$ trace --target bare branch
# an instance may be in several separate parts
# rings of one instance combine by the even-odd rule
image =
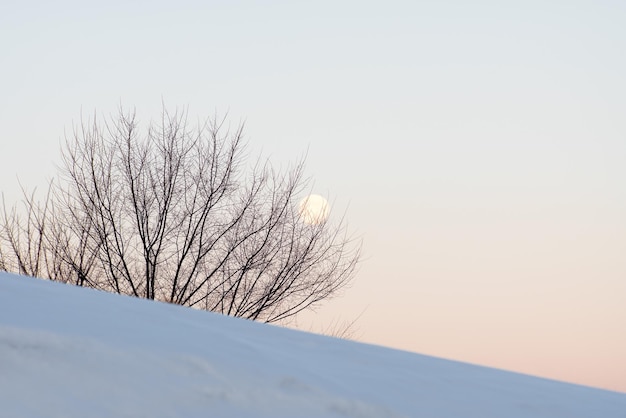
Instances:
[[[189,125],[186,111],[168,112],[164,107],[159,123],[149,123],[143,134],[134,111],[126,112],[121,109],[118,115],[101,121],[95,116],[83,120],[65,140],[59,178],[50,188],[42,205],[24,191],[24,212],[3,205],[0,215],[0,268],[125,294],[203,308],[235,316],[270,322],[283,320],[338,294],[352,279],[359,257],[360,245],[348,236],[344,222],[303,223],[297,202],[308,187],[303,160],[286,170],[277,170],[260,157],[251,167],[247,163],[242,125],[231,131],[225,119],[209,118],[194,127]]]

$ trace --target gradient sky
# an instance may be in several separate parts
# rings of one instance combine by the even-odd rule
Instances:
[[[364,260],[353,284],[343,296],[298,319],[299,327],[316,329],[358,317],[356,337],[362,341],[626,392],[626,41],[626,2],[621,0],[555,1],[262,1],[112,1],[104,2],[64,1],[3,2],[0,6],[0,189],[10,203],[19,196],[18,177],[26,187],[45,186],[58,160],[60,139],[84,113],[113,113],[121,105],[135,107],[143,121],[159,115],[162,99],[169,107],[188,106],[191,116],[228,113],[232,124],[246,121],[246,135],[253,150],[261,150],[279,165],[298,159],[308,148],[307,173],[315,179],[315,192],[329,197],[336,215],[346,212],[351,229],[363,239]]]

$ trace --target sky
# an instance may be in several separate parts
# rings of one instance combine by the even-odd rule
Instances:
[[[314,192],[329,198],[334,216],[345,215],[351,229],[363,242],[363,260],[351,286],[339,297],[291,325],[314,330],[355,319],[356,340],[573,382],[626,392],[626,117],[626,3],[619,1],[411,1],[365,2],[136,1],[82,2],[7,1],[0,5],[0,190],[8,203],[20,197],[18,179],[26,188],[43,187],[55,171],[61,141],[84,114],[114,114],[121,105],[135,109],[143,121],[158,117],[163,102],[170,108],[187,106],[192,117],[227,113],[233,126],[245,121],[245,134],[252,150],[262,152],[278,165],[290,163],[307,154],[307,172],[314,180]]]

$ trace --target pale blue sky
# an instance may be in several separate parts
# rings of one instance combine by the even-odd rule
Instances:
[[[386,2],[115,1],[103,2],[56,1],[6,2],[0,5],[0,188],[10,200],[18,196],[17,175],[26,186],[42,186],[53,173],[61,137],[84,112],[115,112],[119,104],[136,108],[144,120],[157,116],[163,99],[169,106],[188,105],[191,116],[228,112],[233,125],[244,119],[252,149],[262,150],[280,164],[298,159],[308,148],[308,172],[315,180],[316,192],[328,196],[339,213],[347,208],[350,227],[363,237],[365,258],[354,285],[344,296],[300,323],[318,327],[337,318],[350,320],[365,310],[357,326],[361,340],[427,353],[626,391],[626,157],[626,3],[621,1],[460,1]]]

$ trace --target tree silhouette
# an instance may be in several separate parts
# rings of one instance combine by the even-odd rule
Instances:
[[[64,142],[59,177],[52,183],[44,204],[36,202],[33,195],[24,194],[25,216],[14,207],[9,212],[5,205],[0,220],[0,268],[138,297],[197,307],[230,315],[269,322],[282,320],[337,294],[353,277],[361,246],[348,236],[344,221],[304,222],[296,200],[307,190],[309,182],[304,177],[304,160],[283,171],[274,169],[268,161],[259,159],[249,165],[242,136],[243,126],[230,131],[224,119],[209,119],[195,126],[189,124],[186,112],[168,112],[164,107],[159,123],[152,123],[142,132],[135,113],[122,111],[102,123],[95,117],[83,121]]]

